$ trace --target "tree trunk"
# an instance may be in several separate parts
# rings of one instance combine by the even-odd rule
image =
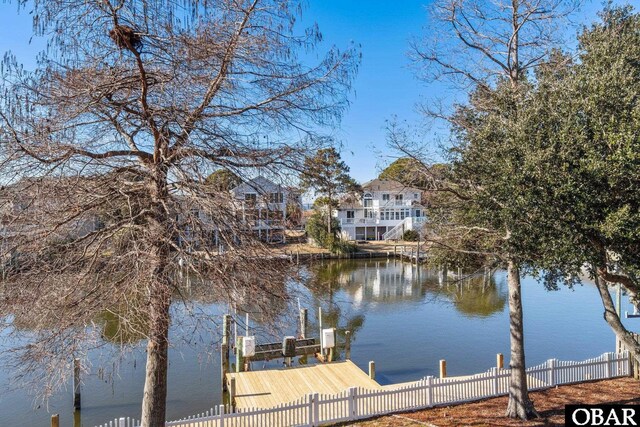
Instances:
[[[167,375],[168,365],[168,355],[169,313],[171,301],[171,280],[169,272],[170,252],[169,242],[171,237],[168,225],[168,214],[165,208],[168,197],[167,180],[167,173],[160,167],[155,177],[151,190],[153,206],[153,211],[149,228],[152,250],[152,268],[150,272],[149,291],[149,328],[145,382],[142,406],[141,427],[164,427],[166,420]]]
[[[526,420],[537,414],[532,403],[529,398],[527,384],[524,344],[523,312],[522,307],[520,274],[518,266],[510,259],[507,267],[508,279],[509,301],[510,335],[510,365],[511,373],[509,387],[509,398],[506,416]]]
[[[158,283],[158,289],[154,289],[151,297],[152,301],[150,308],[151,320],[151,329],[148,340],[147,351],[146,373],[142,408],[141,427],[161,427],[165,425],[166,417],[167,378],[168,362],[168,341],[170,296],[167,295],[169,287],[164,284]]]
[[[624,326],[621,321],[614,304],[608,289],[607,282],[599,275],[595,277],[595,283],[600,295],[604,309],[604,320],[608,323],[618,339],[625,344],[626,348],[630,351],[632,357],[640,363],[640,345]]]

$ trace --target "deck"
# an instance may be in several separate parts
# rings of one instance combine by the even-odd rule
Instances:
[[[227,374],[227,382],[234,377],[236,381],[236,396],[235,401],[237,409],[262,408],[272,408],[282,404],[288,404],[312,393],[329,394],[338,394],[352,387],[371,391],[376,390],[395,390],[415,385],[416,381],[381,386],[351,361],[347,360],[325,364],[319,364],[290,368],[285,368]],[[527,377],[529,388],[539,388],[543,386],[543,382],[531,375]],[[470,379],[474,376],[460,376],[456,377],[447,377],[445,381],[458,381]],[[479,385],[483,392],[489,395],[491,384],[487,382]],[[442,399],[456,397],[442,395],[439,389],[435,393]]]
[[[236,373],[227,373],[227,381],[234,377],[236,381],[236,407],[240,409],[253,408],[269,408],[294,401],[311,393],[334,394],[342,392],[351,387],[359,387],[370,390],[380,390],[381,386],[351,361],[344,361],[298,367]]]

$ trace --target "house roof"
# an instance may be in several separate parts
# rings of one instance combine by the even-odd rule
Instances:
[[[347,209],[358,208],[363,207],[361,203],[355,195],[353,195],[349,194],[342,197],[339,201],[338,208],[341,209]]]
[[[283,187],[262,176],[258,176],[240,184],[231,190],[234,194],[238,195],[242,193],[249,192],[256,192],[261,194],[265,194],[275,190],[276,191],[282,191]]]
[[[421,190],[414,187],[411,187],[394,180],[376,179],[367,182],[362,185],[363,191],[390,191],[399,192],[406,191],[421,192]]]

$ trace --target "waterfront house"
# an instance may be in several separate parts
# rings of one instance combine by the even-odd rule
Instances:
[[[334,214],[340,222],[343,238],[350,240],[389,240],[400,239],[405,231],[410,230],[420,231],[426,220],[422,203],[422,190],[406,186],[396,181],[390,180],[375,179],[362,185],[362,193],[344,196]]]
[[[294,188],[278,184],[262,176],[255,178],[242,183],[231,190],[237,217],[241,217],[244,224],[249,227],[262,239],[268,242],[286,242],[285,230],[292,225],[291,222],[300,219],[292,217],[301,213],[301,193]]]

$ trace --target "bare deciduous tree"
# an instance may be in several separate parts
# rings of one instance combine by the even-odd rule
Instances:
[[[19,2],[20,6],[33,7],[35,33],[49,38],[48,50],[40,55],[37,70],[27,73],[9,57],[4,61],[0,115],[0,173],[2,177],[3,262],[9,261],[0,312],[16,320],[28,317],[33,331],[27,345],[15,350],[25,371],[43,367],[52,388],[64,377],[62,359],[87,349],[93,316],[104,310],[118,306],[137,307],[135,324],[147,338],[146,378],[142,406],[142,426],[164,426],[171,300],[182,294],[175,272],[181,265],[221,295],[231,299],[240,292],[266,292],[285,298],[283,282],[287,272],[280,261],[268,258],[269,252],[238,214],[232,195],[207,184],[206,177],[215,170],[227,169],[245,181],[259,173],[280,179],[301,168],[306,153],[317,150],[316,130],[336,123],[347,104],[346,95],[360,59],[354,49],[328,51],[316,65],[305,66],[298,53],[315,49],[322,38],[315,27],[301,32],[294,27],[300,6],[296,0],[219,0],[209,1],[139,0],[64,0]],[[14,321],[2,326],[20,334]]]

